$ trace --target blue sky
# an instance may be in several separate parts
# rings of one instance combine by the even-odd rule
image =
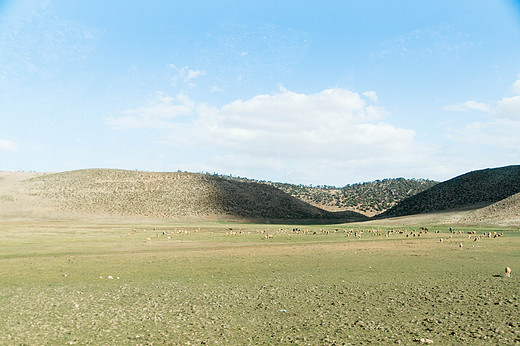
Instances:
[[[165,171],[215,172],[265,180],[342,186],[351,183],[394,177],[421,178],[444,180],[472,170],[520,163],[520,7],[519,1],[194,1],[0,1],[0,170],[57,171],[97,167]]]

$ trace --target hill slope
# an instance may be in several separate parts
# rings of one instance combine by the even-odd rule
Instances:
[[[431,180],[414,179],[396,178],[394,179],[386,179],[347,185],[341,188],[323,186],[313,187],[279,183],[272,183],[283,191],[312,205],[331,211],[342,210],[351,210],[372,216],[388,209],[407,197],[412,196],[429,188],[439,183]]]
[[[480,170],[467,173],[442,183],[436,185],[431,188],[411,197],[405,199],[394,207],[379,215],[381,217],[388,217],[418,214],[428,212],[441,211],[460,208],[467,208],[473,206],[478,206],[482,207],[501,200],[520,192],[520,165],[497,168]]]
[[[435,181],[422,179],[414,179],[396,178],[386,179],[347,185],[343,187],[327,186],[311,186],[298,184],[259,181],[236,177],[226,177],[229,179],[248,182],[254,181],[263,183],[274,186],[288,194],[310,204],[325,210],[334,212],[343,211],[354,211],[368,216],[372,216],[382,212],[392,207],[405,198],[417,194],[439,183]]]
[[[210,217],[221,218],[266,219],[333,219],[337,217],[359,219],[363,217],[354,213],[339,215],[325,211],[305,203],[271,186],[259,183],[234,181],[226,178],[202,174],[178,172],[172,173],[163,173],[100,169],[90,169],[43,175],[24,181],[24,187],[30,196],[38,196],[43,201],[63,212],[71,211],[84,214],[155,217],[162,218],[206,218]]]
[[[463,220],[465,221],[474,222],[484,222],[505,225],[520,225],[520,192],[509,197],[492,204],[486,207],[476,210]]]

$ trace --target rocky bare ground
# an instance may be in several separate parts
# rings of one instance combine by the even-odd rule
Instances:
[[[219,285],[204,285],[199,288],[174,282],[158,281],[154,284],[136,285],[120,282],[116,285],[104,282],[92,284],[96,289],[63,286],[19,291],[0,288],[0,296],[10,307],[2,322],[3,330],[0,340],[4,343],[39,343],[45,340],[61,343],[136,343],[141,344],[164,343],[185,344],[189,343],[204,344],[212,343],[233,344],[299,343],[308,344],[360,344],[419,343],[423,339],[439,344],[514,344],[520,342],[520,323],[516,317],[519,307],[519,295],[512,295],[513,283],[491,278],[474,281],[457,280],[457,284],[479,284],[478,292],[453,290],[453,284],[426,282],[410,284],[382,283],[369,286],[344,284],[309,284],[293,278],[286,282],[275,280],[264,282],[250,282],[247,286]]]

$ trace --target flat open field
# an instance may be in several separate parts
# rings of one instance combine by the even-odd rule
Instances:
[[[278,344],[293,343],[308,344],[417,343],[432,341],[437,344],[520,343],[520,232],[516,229],[455,229],[464,233],[451,234],[446,227],[435,226],[420,235],[418,227],[394,226],[394,232],[386,237],[391,228],[372,224],[312,226],[266,225],[212,223],[191,224],[150,222],[14,220],[0,220],[0,344]],[[504,233],[501,237],[474,239],[485,232]],[[504,277],[505,266],[512,267],[512,278]],[[466,231],[477,232],[469,240]]]

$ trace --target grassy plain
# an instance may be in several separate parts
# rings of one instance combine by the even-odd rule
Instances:
[[[429,227],[429,232],[413,237],[413,227],[392,227],[408,232],[385,235],[392,228],[377,224],[319,225],[305,226],[208,223],[181,223],[120,221],[36,220],[0,220],[0,344],[282,344],[289,343],[312,344],[410,343],[432,340],[438,344],[520,343],[520,233],[517,229],[459,228],[464,234],[450,234],[447,226]],[[505,233],[497,238],[467,239],[469,231]],[[505,266],[512,267],[512,279],[504,276]],[[292,232],[293,228],[309,231],[304,234]],[[381,230],[381,236],[374,234],[370,229]],[[274,236],[265,240],[266,233]]]

